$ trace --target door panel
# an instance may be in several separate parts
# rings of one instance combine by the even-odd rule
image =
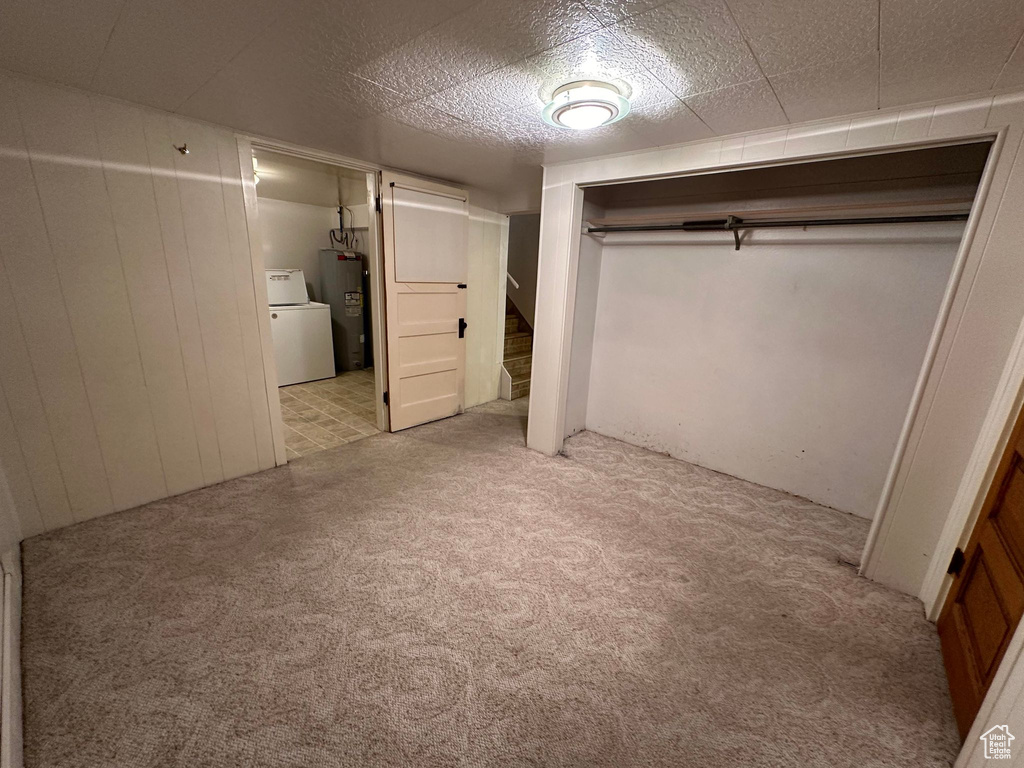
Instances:
[[[394,206],[396,279],[405,282],[447,282],[458,283],[466,280],[467,266],[467,238],[465,194],[439,194],[406,187],[397,183],[386,187],[391,193]]]
[[[1021,545],[1024,540],[1024,452],[1024,415],[1017,422],[965,551],[964,563],[953,583],[938,622],[938,628],[956,716],[961,736],[965,736],[971,726],[1024,611],[1024,550]]]
[[[386,291],[389,411],[392,432],[459,413],[464,404],[465,341],[460,334],[460,323],[465,317],[465,289],[458,287],[466,280],[468,211],[465,195],[459,190],[384,173],[383,199],[385,287]]]

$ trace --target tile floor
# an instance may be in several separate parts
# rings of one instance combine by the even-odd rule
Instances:
[[[295,458],[359,439],[379,432],[376,423],[374,378],[373,369],[341,373],[334,378],[283,387],[279,391],[284,425],[286,452],[289,459]]]

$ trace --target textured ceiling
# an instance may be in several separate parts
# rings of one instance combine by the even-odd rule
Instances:
[[[539,192],[539,163],[626,151],[891,106],[1024,87],[1023,0],[486,0],[32,0],[0,0],[0,67],[256,133],[459,182],[494,192],[509,210],[520,206],[523,191]],[[543,97],[559,84],[582,75],[622,80],[632,89],[633,114],[615,125],[582,134],[553,128],[539,120]]]

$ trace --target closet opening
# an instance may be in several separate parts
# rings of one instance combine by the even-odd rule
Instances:
[[[875,517],[918,381],[959,276],[961,244],[992,142],[982,142],[586,187],[582,215],[564,436],[588,429],[867,519]]]
[[[382,312],[379,297],[379,221],[376,206],[377,174],[256,147],[253,152],[260,231],[266,271],[267,292],[287,458],[293,459],[387,430],[382,394],[381,349]]]

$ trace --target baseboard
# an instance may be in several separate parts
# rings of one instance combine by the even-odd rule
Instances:
[[[3,576],[2,605],[2,639],[0,643],[0,741],[0,768],[23,768],[23,735],[20,645],[21,629],[21,607],[22,589],[20,549],[16,547],[0,555],[0,568]]]

